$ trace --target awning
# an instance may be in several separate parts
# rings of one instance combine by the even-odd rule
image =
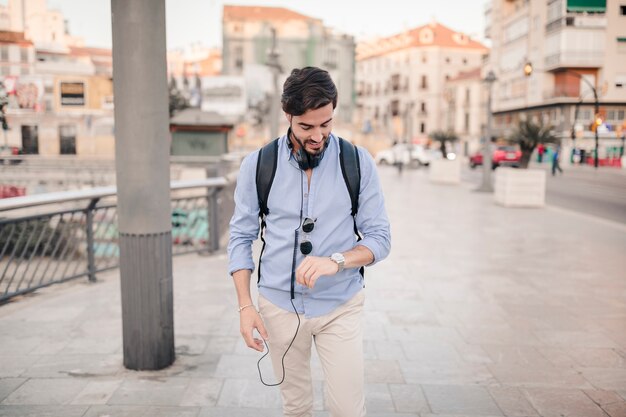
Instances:
[[[602,13],[606,12],[606,0],[567,0],[567,12],[598,12]]]

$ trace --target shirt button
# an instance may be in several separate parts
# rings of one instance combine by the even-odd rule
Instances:
[[[304,197],[308,197],[308,193],[306,193],[305,192]]]

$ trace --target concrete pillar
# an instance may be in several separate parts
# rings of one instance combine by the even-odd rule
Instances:
[[[153,370],[168,367],[174,360],[171,223],[169,184],[169,133],[168,88],[166,70],[165,0],[112,0],[113,65],[115,108],[116,167],[118,198],[118,223],[120,239],[120,265],[122,304],[124,364],[128,369]]]

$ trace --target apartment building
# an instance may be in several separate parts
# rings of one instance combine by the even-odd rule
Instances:
[[[452,131],[456,133],[460,140],[458,151],[467,156],[479,150],[480,146],[480,140],[484,137],[485,133],[487,110],[486,112],[487,91],[481,75],[482,69],[478,67],[471,70],[461,72],[456,76],[450,79],[445,83],[444,98],[444,130]]]
[[[427,24],[390,37],[359,43],[357,50],[357,83],[358,121],[371,129],[384,133],[382,139],[391,140],[406,140],[410,138],[415,142],[426,141],[429,133],[446,128],[445,101],[446,82],[457,76],[461,72],[468,71],[481,65],[483,57],[488,51],[485,46],[466,35],[434,21]]]
[[[486,6],[486,36],[492,39],[492,49],[486,66],[494,71],[498,79],[494,86],[493,105],[495,126],[499,136],[506,136],[522,117],[542,118],[546,123],[551,123],[567,148],[579,148],[590,152],[595,144],[594,120],[600,119],[601,125],[597,128],[600,139],[600,157],[607,157],[616,152],[625,129],[626,95],[626,1],[620,0],[494,0]],[[598,98],[599,114],[594,113],[594,89]],[[532,66],[532,74],[527,77],[523,69],[529,62]]]
[[[327,70],[338,87],[338,105],[336,111],[337,118],[344,121],[351,121],[354,107],[355,44],[354,37],[340,33],[324,25],[322,20],[304,15],[282,7],[236,6],[225,5],[223,9],[223,66],[222,73],[226,75],[250,77],[254,76],[259,92],[249,90],[248,95],[252,97],[271,91],[271,76],[259,77],[259,72],[265,70],[269,75],[268,54],[272,40],[272,30],[275,30],[281,73],[279,79],[280,86],[292,69],[308,66],[317,66]],[[249,74],[246,69],[254,68],[253,74]]]

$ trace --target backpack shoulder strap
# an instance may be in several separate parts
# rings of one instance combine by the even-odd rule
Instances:
[[[278,153],[278,144],[279,138],[277,138],[260,149],[258,156],[256,171],[256,181],[257,195],[260,209],[259,216],[266,216],[269,212],[267,205],[270,190],[276,173]]]
[[[360,168],[360,164],[358,150],[356,146],[341,138],[339,138],[340,156],[340,164],[343,177],[351,199],[352,207],[352,216],[356,216],[358,209],[358,202],[359,196],[361,175]]]

